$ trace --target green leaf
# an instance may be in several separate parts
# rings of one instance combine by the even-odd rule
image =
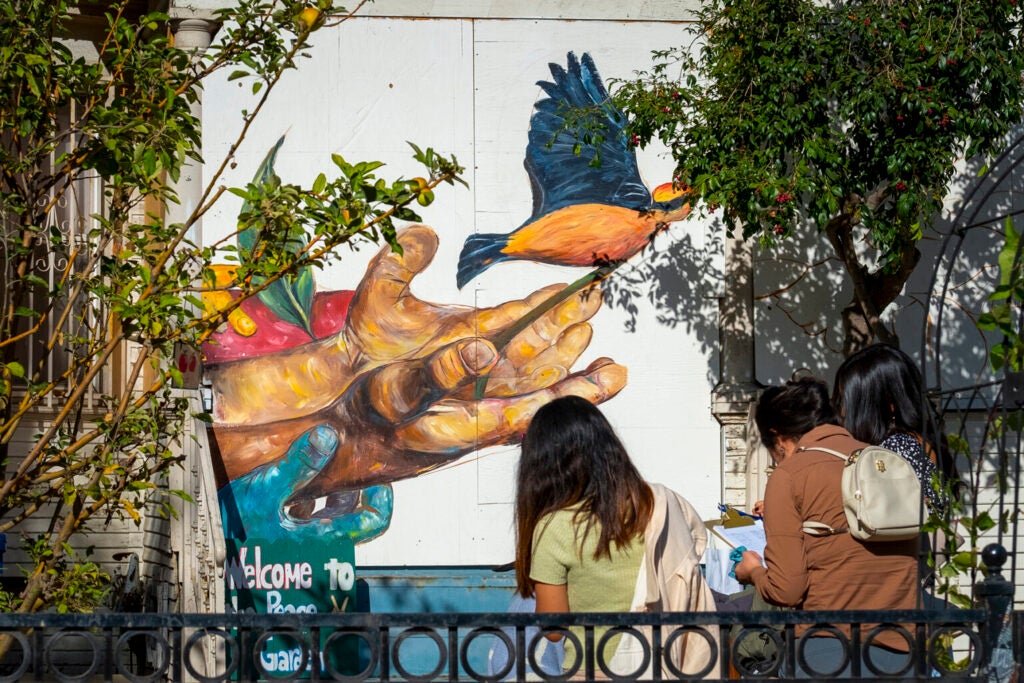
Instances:
[[[968,609],[973,606],[969,597],[959,593],[952,593],[949,597],[953,604],[962,609]]]
[[[949,579],[954,578],[960,575],[961,571],[953,564],[947,563],[942,566],[939,570],[939,575],[943,578]]]
[[[998,260],[1000,271],[1000,285],[1009,285],[1014,276],[1022,267],[1019,259],[1020,235],[1016,232],[1012,218],[1008,216],[1005,222],[1005,229],[1006,241],[1004,246],[999,255]]]
[[[21,378],[25,378],[25,370],[24,366],[20,363],[16,361],[13,361],[6,364],[6,367],[9,373],[14,377]]]
[[[959,435],[951,433],[952,434],[947,435],[947,444],[953,453],[963,455],[969,454],[970,450],[970,446],[966,439]]]
[[[979,532],[983,532],[991,529],[997,524],[995,522],[987,511],[981,511],[976,518],[976,527]]]
[[[185,502],[189,503],[193,503],[195,502],[192,496],[191,496],[185,491],[181,489],[171,489],[169,493]]]
[[[952,564],[957,568],[961,570],[966,570],[972,568],[974,565],[974,553],[970,552],[961,552],[954,555],[951,559]]]
[[[38,311],[22,306],[18,306],[15,310],[15,315],[25,317],[35,318],[41,315]]]

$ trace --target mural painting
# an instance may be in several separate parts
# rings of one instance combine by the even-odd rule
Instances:
[[[575,393],[597,404],[614,397],[627,383],[626,367],[609,358],[596,358],[580,371],[573,369],[591,344],[591,319],[601,306],[600,281],[690,210],[687,191],[668,182],[651,192],[640,178],[635,154],[624,134],[625,116],[613,107],[591,57],[569,54],[567,67],[550,64],[552,80],[538,82],[547,96],[537,102],[531,119],[525,165],[533,193],[533,212],[523,224],[506,234],[474,234],[465,241],[455,277],[460,289],[496,263],[514,259],[586,267],[576,283],[543,286],[527,297],[481,308],[435,303],[412,295],[411,282],[431,264],[439,242],[432,228],[418,224],[400,231],[401,255],[385,248],[372,260],[355,291],[316,291],[309,272],[296,279],[291,291],[278,290],[248,301],[203,350],[214,392],[214,433],[223,485],[219,492],[228,538],[350,539],[361,544],[386,532],[395,506],[391,482],[423,474],[486,446],[516,443],[537,408],[557,396]],[[600,118],[600,144],[581,148],[566,126],[570,110]],[[264,161],[256,177],[271,173],[279,142]]]

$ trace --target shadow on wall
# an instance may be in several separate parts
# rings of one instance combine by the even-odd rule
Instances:
[[[922,359],[925,381],[930,388],[944,391],[981,384],[999,379],[991,369],[988,349],[1002,339],[999,334],[978,330],[976,323],[978,316],[992,307],[988,298],[1000,282],[998,256],[1005,245],[1006,223],[1012,220],[1019,235],[1024,229],[1024,178],[1024,127],[1018,125],[1003,153],[987,170],[974,160],[957,179],[957,198],[941,240],[924,266],[918,268],[908,289],[913,295],[920,313],[913,339],[919,346],[910,349]]]
[[[702,245],[691,233],[673,229],[650,245],[640,256],[617,270],[603,285],[603,294],[606,305],[626,313],[625,327],[628,332],[636,332],[640,315],[648,315],[646,308],[652,308],[657,322],[671,328],[679,327],[695,337],[703,354],[717,351],[719,339],[717,298],[723,276],[722,267],[723,231],[716,221],[707,225]]]
[[[922,258],[901,294],[885,314],[900,338],[901,347],[922,363],[929,388],[971,385],[993,379],[986,350],[995,339],[976,328],[976,319],[988,306],[987,298],[999,281],[998,256],[1005,239],[1005,220],[1024,207],[1024,145],[1010,144],[1002,159],[985,171],[982,160],[973,159],[957,172],[944,209],[918,243]],[[770,250],[755,249],[755,331],[757,379],[768,384],[782,381],[802,367],[831,381],[842,356],[843,332],[841,311],[852,299],[852,285],[823,233],[808,229]],[[707,314],[717,303],[707,292],[721,286],[724,227],[718,219],[710,223],[703,248],[688,235],[660,242],[635,264],[620,270],[605,284],[606,303],[627,313],[627,329],[635,331],[640,301],[650,301],[660,325],[682,326],[696,336],[704,352],[718,347],[717,311]],[[868,256],[873,255],[866,233],[859,236]],[[1023,135],[1019,128],[1012,140]],[[706,305],[693,305],[703,298]]]

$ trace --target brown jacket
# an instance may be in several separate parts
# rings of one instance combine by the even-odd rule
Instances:
[[[847,528],[840,485],[844,462],[832,455],[816,451],[798,451],[774,469],[767,483],[764,502],[764,520],[767,542],[765,553],[766,568],[756,568],[752,574],[753,583],[767,602],[806,610],[913,609],[917,608],[917,540],[891,542],[863,543],[845,533],[824,537],[809,536],[800,529],[805,520],[819,521],[836,528]],[[840,426],[826,425],[811,430],[798,441],[798,447],[820,446],[847,453],[864,446]],[[888,631],[873,641],[905,652],[907,644],[901,636]]]

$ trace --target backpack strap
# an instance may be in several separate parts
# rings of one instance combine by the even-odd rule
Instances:
[[[849,455],[842,454],[841,452],[831,449],[823,447],[800,447],[796,450],[800,452],[813,451],[818,451],[833,455],[845,461],[849,464],[855,463],[860,453],[860,450],[855,451]]]
[[[812,536],[821,537],[830,536],[849,532],[849,528],[834,528],[821,522],[806,520],[802,526],[802,531]],[[818,451],[833,455],[843,460],[848,464],[855,463],[859,454],[859,450],[848,456],[832,449],[821,447],[799,447],[797,450],[802,452],[807,451]]]
[[[821,522],[812,521],[808,520],[803,522],[802,529],[803,532],[813,536],[822,537],[836,535],[849,532],[849,528],[834,528]]]

